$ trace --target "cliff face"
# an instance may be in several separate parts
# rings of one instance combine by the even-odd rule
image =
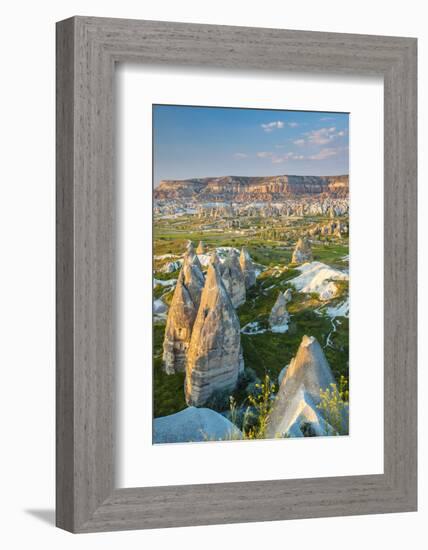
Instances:
[[[305,176],[283,175],[279,176],[255,177],[233,176],[180,180],[163,180],[154,192],[155,199],[199,198],[199,200],[226,199],[242,200],[246,198],[260,200],[278,198],[325,194],[334,197],[348,197],[349,185],[348,175],[332,176]]]

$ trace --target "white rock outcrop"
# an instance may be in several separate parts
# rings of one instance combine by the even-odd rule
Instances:
[[[237,383],[239,373],[243,368],[240,335],[240,323],[228,293],[216,266],[212,263],[208,268],[205,285],[202,294],[199,310],[194,324],[187,356],[185,390],[186,404],[200,407],[205,404],[215,390],[233,390]]]
[[[297,290],[304,293],[315,293],[319,295],[320,300],[327,301],[337,296],[339,289],[337,285],[333,281],[348,281],[349,277],[348,273],[338,270],[320,262],[311,262],[297,267],[301,274],[295,278],[289,281],[294,287]]]
[[[301,435],[328,435],[332,433],[331,429],[323,418],[316,406],[320,403],[320,390],[328,388],[335,380],[321,347],[316,338],[304,336],[299,347],[297,354],[291,361],[281,382],[268,422],[267,437],[272,438],[277,437]]]
[[[171,415],[154,419],[153,424],[153,444],[211,441],[238,439],[242,439],[242,433],[235,425],[226,418],[213,410],[206,408],[189,407],[181,411]]]

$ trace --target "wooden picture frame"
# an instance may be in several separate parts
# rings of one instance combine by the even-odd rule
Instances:
[[[73,532],[86,532],[278,520],[300,518],[413,511],[417,509],[417,313],[416,260],[417,252],[416,185],[417,170],[416,39],[300,31],[83,17],[75,17],[57,23],[57,464],[57,526]],[[257,71],[335,72],[341,74],[381,75],[384,80],[384,385],[384,474],[341,477],[118,489],[114,485],[115,449],[114,387],[115,347],[115,210],[113,106],[114,100],[114,69],[117,62],[211,67]]]

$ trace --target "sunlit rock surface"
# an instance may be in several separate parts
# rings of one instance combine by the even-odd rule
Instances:
[[[256,270],[249,253],[244,246],[241,251],[239,261],[242,272],[244,276],[246,289],[248,289],[255,285],[256,281]]]
[[[304,336],[302,340],[296,355],[291,361],[282,380],[268,421],[267,434],[270,438],[287,435],[296,436],[300,430],[304,436],[305,430],[313,431],[312,435],[328,435],[329,427],[320,414],[316,406],[320,401],[320,389],[325,389],[335,382],[332,372],[321,347],[315,337]]]
[[[184,256],[183,263],[183,268],[184,282],[196,307],[199,306],[201,294],[205,283],[204,275],[198,257],[195,252],[192,244],[190,243]]]
[[[290,284],[297,290],[304,293],[314,293],[318,294],[321,300],[326,301],[337,296],[339,289],[337,285],[334,281],[349,281],[349,274],[343,271],[338,270],[320,262],[312,262],[301,265],[297,268],[301,274],[295,278],[290,280]]]
[[[291,289],[287,289],[284,293],[284,295],[286,302],[287,303],[291,302],[292,298],[292,291]]]
[[[204,241],[200,241],[196,250],[196,253],[199,255],[205,254],[206,250],[206,247]]]
[[[184,282],[184,274],[181,270],[177,283],[169,310],[167,319],[163,347],[163,363],[164,369],[167,374],[172,374],[176,372],[184,371],[188,349],[191,337],[193,325],[197,314],[197,306],[193,301],[189,291]]]
[[[280,292],[276,301],[271,311],[269,318],[269,325],[272,331],[279,333],[283,333],[287,332],[288,328],[289,318],[289,314],[286,308],[287,302],[284,294]]]
[[[231,300],[216,266],[210,263],[207,273],[205,286],[202,293],[199,310],[194,325],[188,352],[186,370],[185,393],[187,405],[203,406],[215,390],[233,390],[237,383],[239,373],[242,368],[240,333],[240,323]]]
[[[313,257],[312,253],[312,249],[309,240],[305,237],[299,239],[294,249],[291,262],[295,264],[299,264],[312,261]]]
[[[153,424],[153,443],[170,443],[191,442],[212,441],[236,439],[241,439],[242,435],[241,431],[231,422],[226,418],[218,413],[210,409],[204,408],[190,407],[177,413],[167,416],[154,419]]]
[[[246,302],[246,287],[244,275],[242,271],[236,251],[232,249],[222,265],[221,270],[221,276],[225,287],[231,299],[232,303],[235,308]]]
[[[349,181],[348,175],[332,176],[313,176],[279,175],[277,176],[260,176],[256,177],[238,176],[231,176],[200,178],[195,178],[184,180],[162,180],[154,193],[155,199],[180,199],[187,200],[196,198],[200,201],[213,199],[218,200],[253,200],[270,201],[275,198],[304,196],[309,195],[318,196],[322,194],[327,194],[332,197],[348,197]]]

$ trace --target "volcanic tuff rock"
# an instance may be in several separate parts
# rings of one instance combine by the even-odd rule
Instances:
[[[239,261],[242,272],[244,276],[246,289],[248,289],[255,285],[256,281],[256,273],[254,265],[250,256],[248,252],[244,246],[241,250]]]
[[[300,264],[300,263],[311,262],[313,258],[311,246],[309,240],[305,237],[299,239],[295,247],[292,257],[291,263]]]
[[[348,175],[332,176],[309,176],[282,175],[278,176],[247,177],[243,176],[233,176],[198,178],[183,180],[162,180],[154,193],[155,199],[176,199],[197,198],[201,200],[239,200],[247,199],[270,200],[278,198],[325,194],[332,197],[347,197],[349,189]]]
[[[190,243],[184,256],[183,264],[184,282],[189,292],[196,307],[200,306],[199,305],[201,293],[205,283],[204,276],[200,262],[192,244]]]
[[[206,250],[206,247],[204,241],[200,241],[196,250],[196,253],[199,254],[205,254]]]
[[[284,297],[286,301],[286,303],[289,303],[292,299],[292,293],[291,289],[287,289],[284,293]]]
[[[184,274],[181,269],[168,314],[163,346],[163,364],[166,374],[172,374],[180,371],[184,371],[186,362],[187,352],[190,341],[193,326],[197,313],[197,306],[194,302],[187,287],[184,282]]]
[[[242,366],[240,335],[240,323],[228,293],[216,266],[211,263],[208,268],[205,285],[202,293],[200,307],[194,324],[187,358],[185,388],[186,404],[199,407],[203,406],[215,390],[227,390],[232,391],[236,386],[239,372]]]
[[[236,252],[232,249],[226,258],[221,268],[221,275],[224,285],[230,296],[232,303],[235,308],[246,302],[246,290],[245,279]]]
[[[272,332],[285,333],[288,329],[289,315],[286,308],[287,301],[285,296],[281,291],[271,311],[269,318],[269,324],[271,328]]]
[[[306,429],[312,430],[312,435],[324,435],[331,430],[317,409],[317,405],[320,401],[320,389],[325,389],[335,382],[333,375],[320,345],[314,337],[304,336],[296,355],[290,362],[280,386],[268,421],[267,432],[267,437],[290,435],[304,435]]]
[[[170,374],[177,372],[184,371],[193,325],[198,309],[205,280],[198,258],[194,251],[193,245],[190,243],[184,256],[182,269],[181,269],[168,314],[163,347],[163,363],[166,374]]]
[[[154,419],[153,424],[153,443],[201,442],[210,439],[218,441],[221,440],[238,439],[242,439],[242,433],[235,425],[222,415],[208,408],[201,408],[189,407],[177,413],[167,416]]]

